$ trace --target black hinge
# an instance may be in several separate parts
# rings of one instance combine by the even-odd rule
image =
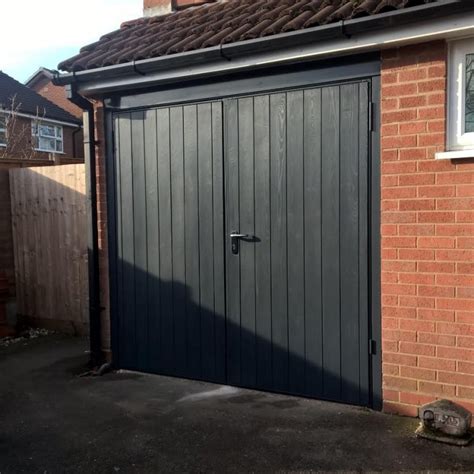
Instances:
[[[374,127],[375,111],[375,105],[373,102],[369,102],[369,131],[372,132],[374,131]]]
[[[376,353],[376,341],[372,339],[370,339],[369,342],[369,355],[375,355]]]

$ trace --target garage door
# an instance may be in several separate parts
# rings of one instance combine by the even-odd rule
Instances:
[[[117,299],[115,325],[118,362],[121,367],[365,405],[369,404],[368,215],[369,83],[361,82],[120,114],[115,115],[116,164],[117,254]]]

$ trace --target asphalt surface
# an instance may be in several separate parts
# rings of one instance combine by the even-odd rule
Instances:
[[[133,373],[113,373],[98,377],[79,377],[87,360],[86,341],[58,336],[48,336],[0,349],[0,473],[80,473],[209,472],[344,471],[381,471],[474,470],[474,447],[458,448],[418,439],[413,434],[417,424],[416,420],[392,416],[343,405],[219,386],[199,382]]]

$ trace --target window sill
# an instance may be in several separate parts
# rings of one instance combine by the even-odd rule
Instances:
[[[61,152],[48,150],[40,149],[35,148],[34,151],[43,153],[47,153],[53,155],[64,155],[65,153],[66,152]]]
[[[474,158],[474,149],[470,149],[468,150],[449,151],[443,152],[439,152],[435,154],[435,159],[439,160],[454,159],[461,159]]]

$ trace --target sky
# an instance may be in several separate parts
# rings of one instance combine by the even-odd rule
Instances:
[[[0,0],[2,17],[2,48],[0,48],[0,69],[21,82],[25,81],[40,67],[56,69],[59,62],[76,54],[81,47],[95,41],[102,35],[118,28],[122,22],[140,17],[142,13],[143,0]]]

